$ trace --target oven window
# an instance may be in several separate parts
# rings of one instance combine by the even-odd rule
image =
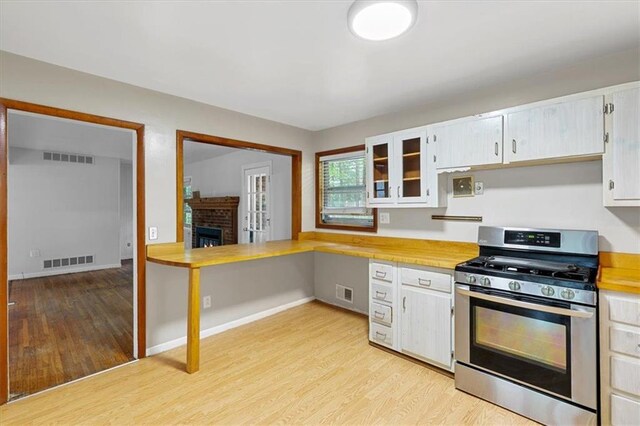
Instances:
[[[477,298],[470,298],[470,349],[469,354],[471,364],[527,385],[542,389],[557,395],[571,398],[571,320],[568,316],[515,306]],[[500,297],[505,296],[492,291],[485,291]],[[532,302],[525,297],[517,298]]]
[[[482,307],[475,307],[475,314],[476,318],[475,322],[476,328],[475,332],[476,344],[484,347],[489,350],[499,352],[531,362],[541,364],[546,367],[556,369],[564,373],[567,366],[566,335],[566,329],[564,325],[549,322],[542,320],[499,311]]]

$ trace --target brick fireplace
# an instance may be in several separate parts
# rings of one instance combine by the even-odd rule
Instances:
[[[196,228],[222,229],[222,245],[238,244],[238,213],[239,197],[212,197],[200,198],[199,192],[195,191],[192,199],[186,201],[192,209],[192,247],[198,247],[197,235]]]

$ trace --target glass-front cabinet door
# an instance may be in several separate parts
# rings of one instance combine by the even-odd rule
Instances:
[[[395,171],[393,141],[393,136],[382,136],[367,141],[366,153],[367,163],[367,197],[368,205],[385,204],[395,202],[397,194],[394,190],[394,175]]]
[[[397,179],[394,186],[396,187],[391,189],[396,192],[397,201],[401,203],[409,203],[422,202],[426,201],[427,193],[426,158],[426,131],[422,130],[416,130],[397,133],[394,137],[395,156],[397,167]]]

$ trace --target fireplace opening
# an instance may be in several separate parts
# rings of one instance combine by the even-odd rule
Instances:
[[[223,245],[223,230],[220,228],[202,227],[196,226],[196,234],[195,238],[196,248],[219,246]]]

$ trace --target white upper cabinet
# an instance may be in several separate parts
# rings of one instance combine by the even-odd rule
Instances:
[[[505,120],[504,162],[508,163],[570,157],[596,155],[604,152],[604,105],[603,96],[599,95],[577,100],[566,101],[508,113]]]
[[[603,162],[603,176],[604,198],[605,206],[640,206],[640,87],[634,87],[616,92],[607,97],[607,123],[608,141]]]
[[[428,161],[434,157],[428,142],[426,127],[422,127],[369,138],[366,141],[367,175],[367,206],[372,207],[441,207],[446,205],[446,179],[439,180],[433,161]]]
[[[438,169],[443,169],[498,164],[502,163],[503,129],[503,116],[498,116],[483,118],[477,118],[462,122],[433,126],[433,138],[436,149],[436,164]]]
[[[417,130],[413,131],[400,132],[394,135],[394,148],[396,152],[398,176],[395,187],[398,202],[403,203],[426,202],[427,195],[426,194],[427,188],[426,163],[427,147],[425,130]]]

